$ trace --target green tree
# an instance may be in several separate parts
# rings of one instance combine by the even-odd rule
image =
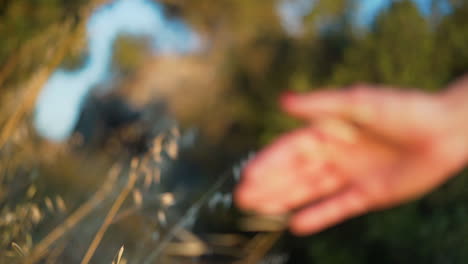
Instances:
[[[465,73],[468,68],[468,32],[466,29],[468,26],[468,3],[464,2],[459,3],[451,7],[454,8],[453,12],[449,15],[445,16],[442,20],[437,31],[437,51],[436,49],[437,56],[441,62],[445,72],[447,81]]]
[[[441,85],[440,65],[434,63],[435,46],[434,33],[431,29],[429,22],[419,11],[417,7],[413,2],[406,0],[392,3],[390,7],[378,16],[369,33],[361,38],[357,36],[354,44],[349,47],[345,54],[345,60],[336,70],[333,79],[337,84],[346,84],[365,81],[389,84],[400,86],[421,87],[428,89],[433,89]]]

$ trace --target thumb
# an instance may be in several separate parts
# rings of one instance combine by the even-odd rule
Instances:
[[[374,89],[369,86],[360,85],[348,90],[330,90],[298,94],[289,93],[282,96],[280,100],[281,109],[292,116],[310,121],[312,120],[326,118],[339,118],[358,123],[361,125],[372,125],[378,122],[384,109],[387,104],[383,101],[388,99],[388,93],[382,90]]]

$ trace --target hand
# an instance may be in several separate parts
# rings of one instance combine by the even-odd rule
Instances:
[[[282,108],[291,115],[307,120],[311,125],[285,135],[260,152],[247,166],[243,174],[242,180],[235,193],[236,201],[241,208],[264,214],[281,214],[293,211],[289,224],[293,232],[300,235],[315,233],[345,220],[371,211],[391,207],[418,198],[441,184],[465,164],[467,156],[467,125],[461,121],[468,113],[460,114],[455,105],[444,95],[431,95],[413,91],[392,90],[387,88],[359,85],[345,91],[341,90],[314,92],[302,95],[287,95],[282,98]],[[468,86],[466,80],[454,85],[453,91],[458,86]]]

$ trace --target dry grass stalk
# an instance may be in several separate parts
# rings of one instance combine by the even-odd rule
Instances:
[[[166,151],[170,158],[172,159],[176,159],[178,155],[178,145],[176,141],[176,140],[170,140],[167,145],[166,147]]]
[[[112,262],[112,264],[120,264],[123,254],[124,250],[124,246],[121,246],[120,250],[119,248],[119,251],[114,258]]]
[[[138,161],[135,157],[131,162],[131,169],[127,183],[114,202],[98,232],[97,232],[86,253],[81,262],[81,264],[88,264],[95,252],[108,228],[111,224],[118,211],[121,207],[123,203],[127,198],[130,193],[133,189],[137,180],[138,176],[137,170],[138,166]]]
[[[145,166],[143,170],[144,176],[144,181],[143,185],[145,190],[148,190],[152,184],[153,183],[153,179],[152,170],[148,167],[150,166],[146,165]]]
[[[0,70],[0,88],[6,80],[13,72],[17,67],[20,62],[26,60],[27,56],[31,56],[35,52],[38,47],[42,47],[49,39],[51,36],[58,35],[62,32],[69,35],[74,33],[67,28],[71,25],[71,22],[76,18],[71,18],[61,23],[55,23],[49,26],[39,34],[38,34],[21,46],[16,52],[12,53],[4,65]],[[89,3],[78,12],[83,18],[80,25],[84,25],[87,21],[87,19],[91,14],[92,11],[97,7],[104,4],[107,0],[96,0]],[[83,30],[83,27],[80,27],[79,30]]]
[[[133,190],[133,199],[134,203],[137,208],[141,208],[143,203],[143,197],[141,191],[140,192],[137,188],[136,190]]]
[[[284,232],[274,232],[272,233],[263,233],[257,234],[255,238],[250,241],[246,247],[248,254],[245,258],[239,261],[234,264],[255,264],[259,263],[262,259],[279,239]]]
[[[241,230],[249,232],[277,232],[282,231],[286,228],[287,222],[287,216],[253,216],[242,219],[239,224]]]
[[[193,220],[197,215],[200,209],[204,204],[205,202],[209,200],[212,195],[217,191],[230,179],[231,176],[230,171],[221,176],[211,187],[211,188],[204,193],[196,202],[194,202],[182,216],[179,221],[175,223],[158,245],[146,258],[142,263],[147,264],[154,263],[157,258],[161,255],[165,249],[167,245],[171,244],[171,240],[178,234],[178,232],[190,223],[194,221]]]
[[[153,174],[154,180],[156,183],[160,183],[161,179],[161,172],[159,168],[155,168],[153,171]]]
[[[57,195],[55,201],[56,199],[56,206],[60,212],[66,212],[66,207],[65,203],[63,199],[60,195]]]
[[[180,243],[168,243],[165,249],[165,253],[166,255],[182,257],[197,257],[202,256],[202,255],[207,253],[207,249],[204,245],[204,244],[196,242],[184,242]]]
[[[33,205],[31,208],[31,218],[34,224],[35,222],[35,224],[39,223],[42,218],[42,214],[38,206],[37,205]]]
[[[248,239],[245,237],[241,235],[237,234],[211,234],[207,236],[207,241],[209,241],[211,245],[216,246],[229,247],[233,247],[246,243]]]
[[[45,204],[47,208],[50,212],[54,212],[55,211],[52,201],[49,197],[46,197],[44,200]]]
[[[63,25],[56,23],[50,26],[32,39],[28,41],[9,57],[4,65],[0,70],[0,87],[13,72],[16,68],[19,63],[25,59],[25,57],[33,53],[34,50],[39,46],[43,45],[45,40],[50,36],[56,34],[58,30],[63,30]]]
[[[187,242],[196,242],[202,244],[204,244],[204,242],[197,236],[191,232],[184,228],[181,228],[177,233],[175,236],[182,241]]]
[[[14,250],[15,250],[18,255],[18,256],[22,257],[26,256],[25,252],[24,251],[17,243],[13,242],[12,241],[11,245]]]
[[[162,143],[164,138],[163,134],[159,135],[153,140],[152,148],[152,152],[153,158],[156,162],[160,162],[161,160]]]
[[[112,190],[115,182],[122,168],[118,165],[114,165],[110,171],[107,178],[101,188],[87,201],[82,205],[71,215],[61,224],[52,231],[34,247],[31,254],[25,259],[24,264],[31,264],[36,262],[42,258],[52,244],[80,222],[87,215],[99,205]]]
[[[62,39],[57,40],[57,48],[54,50],[52,58],[49,60],[47,65],[40,68],[33,76],[26,87],[20,102],[17,107],[7,120],[3,128],[0,132],[0,149],[3,147],[14,132],[16,128],[25,115],[33,109],[37,98],[41,90],[54,70],[58,67],[72,46],[82,34],[89,16],[96,7],[104,4],[108,0],[95,0],[82,9],[80,13],[83,18],[77,26],[73,27],[72,19],[67,20],[62,26],[62,29],[65,35]],[[10,74],[7,72],[3,78]]]
[[[58,262],[57,260],[61,254],[62,254],[65,249],[67,245],[67,243],[66,242],[58,244],[55,248],[54,247],[48,255],[45,263],[48,264],[54,264]]]
[[[165,215],[164,211],[160,210],[157,213],[157,217],[160,225],[163,226],[165,226],[167,224],[166,213]]]

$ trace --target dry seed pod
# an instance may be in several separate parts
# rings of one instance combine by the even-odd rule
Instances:
[[[47,197],[44,199],[45,203],[45,204],[47,208],[50,212],[54,212],[54,207],[52,201],[49,197]]]
[[[27,190],[26,194],[28,198],[30,198],[34,197],[35,193],[36,195],[37,190],[35,186],[36,185],[31,185]]]
[[[134,202],[137,207],[141,207],[143,202],[142,193],[138,190],[133,190],[133,198]]]
[[[139,159],[135,157],[133,159],[132,157],[131,164],[131,169],[134,170],[137,168],[139,161]]]
[[[63,199],[59,194],[57,197],[56,195],[56,203],[57,207],[60,212],[64,212],[66,211],[66,207],[65,203]]]
[[[40,210],[37,205],[33,205],[30,210],[31,210],[31,218],[32,222],[36,224],[39,223],[42,218],[42,215]]]
[[[168,207],[172,206],[175,202],[175,198],[173,194],[174,193],[163,193],[160,198],[161,200],[161,202],[164,207]]]
[[[174,140],[170,140],[172,141],[169,141],[166,147],[166,151],[167,153],[171,159],[176,159],[178,154],[178,145],[176,141]]]
[[[165,213],[161,210],[157,212],[157,215],[159,223],[163,226],[165,226],[167,222],[166,221],[166,217]]]
[[[23,257],[26,255],[24,251],[17,243],[13,242],[11,244],[12,247],[18,255],[18,256]]]

